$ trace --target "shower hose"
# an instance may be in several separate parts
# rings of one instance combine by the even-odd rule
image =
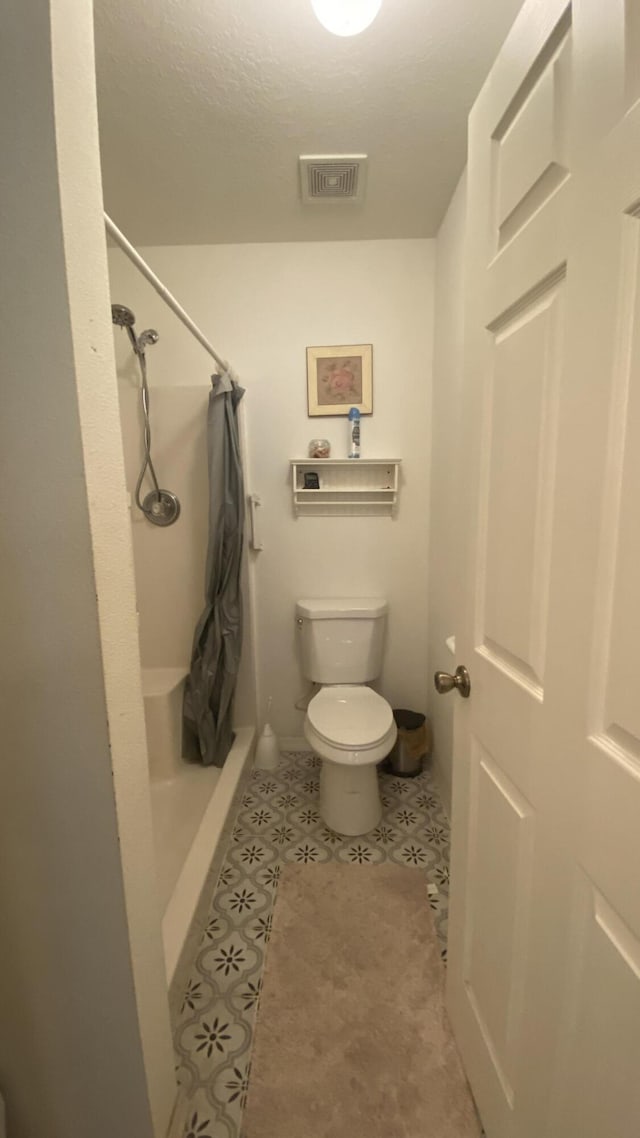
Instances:
[[[161,505],[161,493],[151,456],[151,437],[149,399],[149,391],[147,379],[146,357],[143,349],[139,345],[136,349],[136,354],[140,367],[142,380],[141,393],[141,401],[144,419],[144,457],[135,488],[135,502],[139,509],[147,515],[152,512],[149,507],[145,507],[140,495],[142,485],[146,472],[148,471],[152,481],[158,505]]]

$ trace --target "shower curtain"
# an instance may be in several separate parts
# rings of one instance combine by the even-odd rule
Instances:
[[[197,738],[202,764],[222,767],[234,740],[232,725],[233,701],[240,660],[242,637],[242,603],[240,579],[244,524],[244,491],[239,441],[237,409],[244,392],[228,369],[223,376],[213,375],[208,410],[209,531],[205,586],[205,606],[194,632],[190,674],[186,680],[184,700],[184,719],[186,727]]]

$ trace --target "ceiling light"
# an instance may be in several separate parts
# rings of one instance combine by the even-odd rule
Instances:
[[[311,0],[312,7],[319,21],[328,31],[340,36],[350,36],[358,34],[367,28],[374,20],[380,9],[383,0]]]

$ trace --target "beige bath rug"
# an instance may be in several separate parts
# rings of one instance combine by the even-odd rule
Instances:
[[[260,1002],[243,1130],[244,1138],[476,1138],[481,1132],[445,1012],[443,1001],[443,969],[428,906],[426,877],[421,870],[395,866],[356,866],[335,864],[285,866],[278,892]]]

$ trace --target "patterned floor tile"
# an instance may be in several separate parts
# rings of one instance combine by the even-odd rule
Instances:
[[[183,1065],[191,1065],[195,1070],[199,1084],[206,1084],[217,1075],[222,1062],[230,1063],[247,1052],[251,1037],[251,1024],[240,1012],[233,1013],[224,1000],[219,1000],[199,1018],[183,1026],[179,1038],[179,1045]]]
[[[354,840],[342,846],[337,852],[337,859],[341,861],[356,864],[375,864],[385,860],[385,855],[384,850],[373,845],[364,840]]]
[[[284,860],[304,864],[320,863],[331,859],[331,851],[327,849],[325,845],[310,838],[308,838],[291,845],[284,853]]]
[[[259,887],[255,878],[246,876],[230,886],[224,887],[215,897],[215,910],[228,920],[234,926],[243,925],[249,917],[254,917],[272,902],[271,894]],[[257,860],[249,863],[253,867],[259,866],[264,869],[262,860]],[[272,857],[271,851],[267,851],[268,856]],[[233,851],[233,857],[237,851]]]
[[[246,1020],[249,1014],[256,1012],[261,989],[261,977],[258,976],[254,979],[249,979],[245,980],[240,984],[236,984],[229,998],[229,1003],[232,1008],[245,1016]]]
[[[198,1089],[193,1095],[193,1102],[189,1104],[186,1127],[184,1131],[184,1138],[238,1138],[238,1129],[237,1122],[233,1119],[224,1117],[219,1110],[211,1102],[203,1089]]]
[[[248,838],[234,845],[229,855],[229,860],[244,873],[255,871],[256,868],[268,865],[276,856],[267,842],[260,837],[250,835]]]
[[[251,807],[241,813],[238,820],[248,833],[261,833],[267,828],[274,825],[284,817],[280,810],[276,810],[273,806],[262,803],[255,798]]]
[[[424,902],[430,905],[444,960],[446,956],[449,874],[449,824],[429,770],[410,780],[380,772],[383,817],[372,833],[352,839],[335,833],[323,823],[319,810],[320,761],[311,751],[284,752],[277,772],[253,771],[248,777],[193,969],[186,986],[174,1033],[178,1080],[187,1102],[185,1138],[241,1138],[242,1115],[247,1089],[253,1031],[274,902],[283,863],[316,864],[334,859],[354,865],[374,864],[387,860],[412,868],[425,869],[431,889]]]
[[[234,933],[224,941],[200,951],[197,960],[197,966],[200,972],[212,985],[218,994],[224,993],[234,986],[237,980],[249,978],[260,964],[261,950],[260,946],[247,940],[246,936]]]

